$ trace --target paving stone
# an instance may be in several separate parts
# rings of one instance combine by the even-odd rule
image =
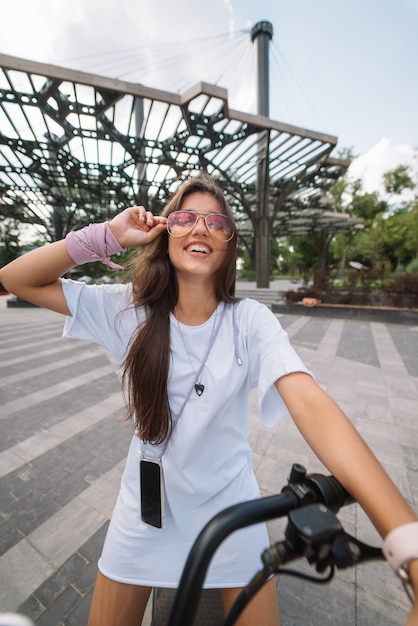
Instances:
[[[72,585],[82,597],[89,593],[93,590],[97,575],[98,572],[97,559],[92,562],[87,564],[82,568],[80,568],[75,578],[72,583]]]
[[[84,541],[103,524],[104,520],[103,516],[80,500],[76,499],[69,505],[60,510],[30,534],[29,539],[31,543],[45,559],[49,563],[55,568],[59,567],[73,552],[77,551]]]
[[[60,596],[49,605],[36,621],[37,626],[49,626],[54,625],[61,626],[65,626],[69,617],[82,601],[81,597],[73,587],[69,586],[63,592]]]
[[[303,346],[314,349],[317,348],[323,339],[330,323],[325,319],[315,318],[317,319],[311,319],[296,333],[292,335],[292,342],[299,346]]]
[[[59,367],[59,363],[56,363],[56,366],[48,372],[41,375],[35,374],[30,377],[25,377],[24,382],[18,385],[13,385],[7,389],[7,395],[4,400],[7,403],[29,393],[38,392],[42,389],[48,390],[51,386],[61,382],[63,380],[70,378],[74,375],[74,365],[72,364],[65,367]],[[102,354],[91,358],[84,358],[76,364],[78,376],[100,367],[108,365],[106,357]],[[0,398],[3,400],[4,389],[0,388]]]
[[[53,573],[53,567],[45,561],[35,548],[26,540],[22,540],[5,553],[0,556],[0,569],[3,573],[0,588],[0,605],[5,612],[12,611],[16,611],[22,603],[22,599],[29,597],[37,587],[39,578],[45,579]]]
[[[1,531],[0,544],[2,553],[10,549],[21,541],[23,537],[29,534],[40,524],[47,520],[59,510],[59,506],[52,501],[38,493],[34,492],[27,497],[25,503],[24,507],[19,505],[19,500],[14,507],[10,507],[7,513],[8,519],[1,524]]]
[[[283,575],[279,579],[278,591],[279,603],[281,610],[281,623],[285,626],[327,626],[360,624],[364,626],[364,622],[356,622],[356,615],[355,596],[356,590],[354,584],[349,584],[337,578],[326,584],[316,584]],[[292,568],[307,571],[303,567]]]
[[[88,617],[91,603],[92,592],[90,592],[80,600],[76,606],[72,608],[71,612],[67,614],[65,619],[62,623],[62,626],[78,626],[87,624]]]
[[[120,392],[120,386],[115,374],[109,374],[96,381],[92,389],[91,381],[64,392],[54,397],[46,397],[32,406],[17,410],[8,416],[3,418],[0,422],[4,434],[0,440],[0,451],[14,445],[42,429],[47,429],[65,419],[101,401],[109,395]]]
[[[18,347],[10,347],[6,350],[11,359],[24,358],[26,354],[29,358],[39,352],[40,347],[43,346],[48,345],[49,348],[54,347],[58,350],[60,341],[59,336],[55,335],[53,340],[48,340],[48,337],[39,338],[35,341],[29,342],[23,342],[19,337],[18,343]]]
[[[338,348],[337,355],[356,361],[379,367],[379,360],[371,329],[369,323],[354,321],[345,321]]]
[[[51,576],[39,587],[36,590],[33,595],[45,607],[51,605],[65,590],[69,585],[73,586],[88,564],[79,553],[75,553]]]
[[[17,609],[17,612],[23,615],[28,616],[36,623],[39,618],[42,614],[45,611],[46,607],[40,603],[40,602],[34,594],[31,594],[26,601],[21,604]]]
[[[367,591],[359,589],[357,593],[357,605],[356,624],[363,626],[402,626],[406,620],[407,614],[407,610],[402,607],[397,606],[383,598]]]
[[[418,351],[418,332],[417,327],[411,326],[399,327],[393,323],[392,325],[388,325],[388,330],[397,350],[401,357],[410,376],[418,377],[418,361],[417,357]]]
[[[86,343],[81,350],[76,342],[66,343],[62,340],[56,342],[56,347],[47,349],[43,348],[40,354],[39,350],[31,356],[25,352],[20,359],[12,356],[8,355],[7,364],[3,364],[4,360],[0,354],[0,379],[13,375],[23,374],[57,362],[58,357],[71,358],[71,356],[88,354],[92,349],[91,345]]]
[[[101,553],[102,548],[107,531],[109,523],[107,520],[90,538],[90,539],[81,546],[78,551],[80,555],[84,558],[89,562],[93,561],[97,561]]]

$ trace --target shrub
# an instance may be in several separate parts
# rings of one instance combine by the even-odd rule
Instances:
[[[383,305],[395,307],[401,307],[418,308],[418,273],[411,273],[395,274],[386,278],[384,270],[379,268],[374,270],[364,270],[352,272],[341,281],[335,271],[320,271],[314,272],[312,286],[307,283],[295,290],[284,291],[283,294],[287,302],[292,303],[299,302],[306,298],[315,298],[326,304],[365,305]]]
[[[418,258],[416,259],[414,259],[407,265],[406,270],[407,273],[418,274]]]
[[[392,306],[407,306],[415,308],[418,307],[418,274],[406,273],[405,274],[395,275],[384,288],[384,292],[388,295]]]

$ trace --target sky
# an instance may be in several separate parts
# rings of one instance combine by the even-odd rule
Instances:
[[[363,157],[357,167],[370,185],[384,172],[400,163],[415,164],[413,151],[418,148],[418,82],[415,77],[418,54],[418,0],[236,0],[66,0],[0,0],[2,20],[1,53],[105,75],[110,75],[176,92],[200,80],[216,83],[227,89],[231,108],[255,113],[254,57],[249,30],[260,20],[270,20],[274,33],[270,48],[270,115],[273,119],[339,137],[337,150],[351,148],[354,154]]]

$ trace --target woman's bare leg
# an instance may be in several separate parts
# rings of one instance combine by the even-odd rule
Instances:
[[[88,626],[140,626],[152,588],[128,584],[120,583],[109,579],[99,572],[97,577],[90,610]]]
[[[280,626],[280,620],[279,610],[275,580],[271,578],[254,597],[241,614],[240,618],[236,621],[236,626]],[[227,613],[242,590],[239,588],[230,588],[221,590],[224,608]]]

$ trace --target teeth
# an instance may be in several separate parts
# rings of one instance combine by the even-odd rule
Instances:
[[[193,245],[191,246],[190,246],[189,250],[193,252],[207,253],[210,251],[205,247],[203,246]]]

